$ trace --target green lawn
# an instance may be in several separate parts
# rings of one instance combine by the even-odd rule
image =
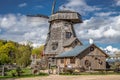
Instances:
[[[46,73],[40,73],[37,75],[38,74],[34,75],[32,74],[31,69],[27,68],[23,68],[25,69],[22,69],[22,73],[21,76],[17,76],[17,74],[15,72],[15,70],[11,70],[6,72],[6,76],[0,76],[0,79],[13,78],[20,78],[29,77],[42,76],[48,76],[48,74]],[[15,76],[12,76],[12,72],[13,74],[14,72]]]
[[[87,72],[75,73],[68,73],[70,72],[64,73],[60,73],[60,75],[120,75],[120,71],[119,73],[114,72],[110,71],[112,72]]]

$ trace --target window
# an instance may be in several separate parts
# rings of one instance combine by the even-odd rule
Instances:
[[[64,63],[64,59],[61,59],[61,63]]]
[[[66,32],[66,38],[70,39],[69,38],[71,37],[72,33],[70,32]]]
[[[85,65],[86,67],[90,67],[91,66],[91,62],[89,60],[85,60]]]
[[[58,42],[53,42],[52,45],[52,50],[56,50],[58,47]]]
[[[70,58],[70,63],[73,64],[75,63],[75,58]]]
[[[90,47],[90,51],[94,51],[94,47]]]

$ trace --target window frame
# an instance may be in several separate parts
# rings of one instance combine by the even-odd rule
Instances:
[[[71,38],[72,34],[71,32],[66,32],[66,36],[65,34],[66,39],[67,39]]]

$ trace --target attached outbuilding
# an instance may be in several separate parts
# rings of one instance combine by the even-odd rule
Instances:
[[[93,70],[98,69],[106,69],[106,58],[109,56],[98,47],[94,44],[90,44],[88,45],[83,45],[77,46],[71,50],[64,52],[56,56],[57,65],[62,68],[69,67],[69,66],[73,68],[84,68],[85,70],[89,70],[89,69]]]

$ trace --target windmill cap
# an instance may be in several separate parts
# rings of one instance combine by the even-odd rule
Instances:
[[[62,10],[64,11],[58,11],[50,16],[49,21],[50,22],[57,20],[65,20],[70,21],[74,23],[82,23],[82,19],[80,14],[76,12],[67,10]]]

